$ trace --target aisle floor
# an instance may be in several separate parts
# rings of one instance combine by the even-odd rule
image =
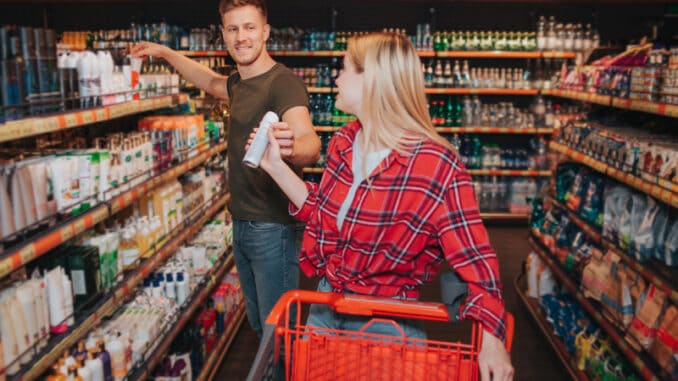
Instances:
[[[504,286],[507,309],[513,313],[516,321],[512,360],[516,371],[515,380],[529,380],[546,379],[550,381],[568,380],[567,372],[527,312],[515,291],[514,280],[521,271],[522,264],[530,250],[527,240],[527,229],[525,225],[517,227],[504,227],[488,226],[491,241],[498,254],[500,260],[501,276]],[[216,380],[245,380],[254,359],[258,344],[257,336],[245,320],[217,373]],[[427,325],[428,337],[444,340],[459,334],[466,327],[458,327],[451,329],[439,323]],[[434,301],[439,300],[439,284],[437,280],[423,289],[421,299]],[[316,282],[302,276],[302,288],[310,289],[315,287]]]

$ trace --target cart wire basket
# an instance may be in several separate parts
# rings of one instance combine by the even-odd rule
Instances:
[[[404,332],[395,321],[383,318],[398,318],[449,322],[450,318],[446,306],[440,303],[428,303],[358,295],[297,290],[292,290],[283,295],[267,318],[261,343],[253,365],[248,376],[247,381],[271,380],[304,381],[309,380],[356,381],[392,380],[396,381],[479,380],[478,361],[482,331],[479,323],[472,322],[471,343],[451,342],[406,338]],[[376,317],[367,322],[360,331],[348,331],[314,327],[297,324],[290,326],[291,314],[296,314],[296,323],[301,321],[302,304],[326,304],[338,313],[360,316]],[[393,324],[403,337],[366,333],[367,328],[374,323]],[[513,316],[507,312],[507,333],[506,346],[510,351],[513,336],[514,324]]]

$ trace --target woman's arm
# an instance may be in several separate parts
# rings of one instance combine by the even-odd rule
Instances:
[[[483,334],[479,359],[479,367],[482,381],[498,380],[507,381],[513,378],[513,369],[509,355],[503,343],[506,333],[504,304],[496,254],[490,244],[487,232],[481,220],[470,176],[464,170],[454,169],[449,184],[437,213],[436,226],[439,236],[439,243],[449,264],[468,285],[468,294],[462,317],[474,319],[480,322],[483,328]]]
[[[287,196],[294,206],[298,209],[302,207],[309,194],[308,189],[304,183],[288,165],[282,160],[280,152],[280,147],[276,139],[275,134],[273,129],[268,129],[269,144],[260,163],[261,168],[269,174]]]

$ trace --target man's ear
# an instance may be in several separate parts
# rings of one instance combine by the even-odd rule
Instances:
[[[267,22],[264,27],[264,41],[267,41],[270,35],[271,26]]]

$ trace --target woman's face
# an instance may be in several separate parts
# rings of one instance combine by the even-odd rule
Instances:
[[[362,100],[364,73],[359,73],[353,63],[347,53],[343,60],[343,68],[340,72],[340,74],[336,81],[338,92],[335,104],[336,108],[347,113],[355,115],[359,118],[360,111]]]

